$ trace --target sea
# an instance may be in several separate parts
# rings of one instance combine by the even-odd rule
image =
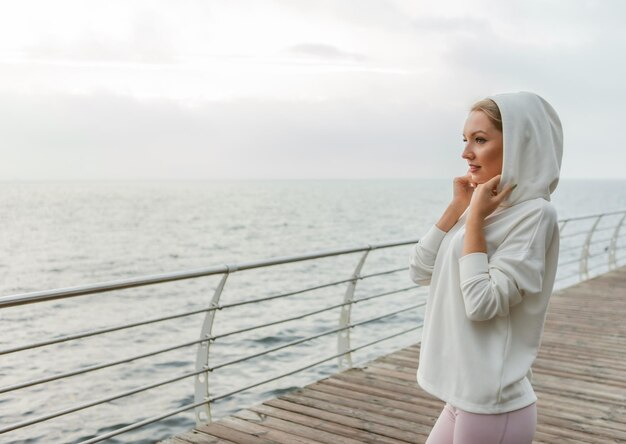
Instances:
[[[398,241],[416,241],[436,222],[452,197],[452,180],[443,179],[293,180],[189,181],[64,181],[0,182],[0,296],[5,296],[222,265],[230,265]],[[0,309],[0,350],[109,327],[191,311],[197,314],[23,351],[0,354],[0,385],[4,388],[131,357],[200,339],[202,321],[221,276],[209,276]],[[339,308],[262,328],[251,328],[342,303],[349,280],[364,254],[360,252],[230,273],[219,303],[228,304],[289,293],[293,295],[216,311],[212,334],[220,337],[210,345],[209,365],[217,368],[209,375],[209,393],[212,398],[305,367],[337,353],[337,333],[229,365],[222,364],[339,327]],[[0,429],[195,371],[198,346],[194,344],[108,367],[0,393]],[[194,403],[194,376],[185,379],[0,434],[1,443],[77,443]],[[351,321],[357,323],[424,302],[428,287],[418,287],[409,280],[407,266],[410,244],[369,251],[360,275],[374,275],[356,282],[355,299],[390,293],[353,305]],[[626,210],[626,180],[562,179],[551,198],[561,220]],[[356,326],[349,331],[352,348],[401,331],[409,332],[351,353],[353,367],[419,341],[423,306]],[[213,402],[210,414],[213,421],[338,372],[337,358]],[[112,443],[152,443],[195,427],[193,408],[104,441]],[[585,237],[596,219],[568,222],[561,233],[564,265],[556,289],[578,283],[578,260]],[[601,218],[589,266],[598,274],[607,271],[607,246],[621,214]],[[623,265],[626,251],[625,226],[619,239],[618,261]],[[247,332],[226,335],[242,328]]]

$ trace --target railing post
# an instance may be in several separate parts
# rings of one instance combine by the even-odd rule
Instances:
[[[626,218],[626,214],[625,212],[617,225],[614,231],[613,235],[611,239],[609,253],[609,261],[608,265],[610,270],[614,270],[617,266],[616,261],[617,239],[618,240],[620,230],[623,223]]]
[[[209,379],[209,364],[210,348],[212,329],[217,309],[222,292],[230,272],[233,271],[231,266],[227,265],[228,271],[224,273],[213,295],[210,305],[211,310],[207,312],[202,325],[200,339],[206,340],[199,344],[197,352],[196,365],[196,371],[205,370],[204,372],[196,375],[195,380],[195,402],[200,402],[204,400],[208,400],[210,396]],[[209,403],[205,403],[195,408],[196,426],[211,422],[211,407]]]
[[[588,266],[589,248],[593,234],[595,230],[603,215],[604,214],[600,214],[597,218],[590,230],[587,236],[582,250],[580,264],[579,275],[581,281],[588,279]]]
[[[349,284],[344,297],[344,304],[341,309],[339,324],[339,328],[343,328],[338,333],[337,350],[340,355],[338,359],[339,372],[352,368],[351,348],[350,339],[350,329],[346,327],[350,324],[351,316],[351,311],[357,279],[360,277],[360,272],[371,249],[368,249],[362,256],[353,273],[351,282]]]

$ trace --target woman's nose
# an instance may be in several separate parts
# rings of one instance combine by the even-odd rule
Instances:
[[[462,153],[462,158],[465,159],[469,160],[473,159],[474,156],[473,153],[469,147],[469,143],[464,149]]]

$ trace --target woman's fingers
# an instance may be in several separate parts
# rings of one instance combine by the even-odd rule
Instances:
[[[472,175],[469,173],[465,176],[468,184],[472,189],[474,189],[476,188],[478,184],[477,183],[472,181]]]
[[[475,185],[472,181],[471,183],[471,177],[469,175],[463,176],[462,176],[455,178],[458,184],[462,185],[465,189],[469,189],[468,188],[472,189],[476,186]]]
[[[501,176],[500,174],[493,177],[487,181],[487,184],[494,187],[500,182]]]

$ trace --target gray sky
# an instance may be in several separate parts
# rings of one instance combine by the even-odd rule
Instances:
[[[450,177],[464,174],[466,162],[461,159],[463,124],[471,103],[490,94],[528,90],[544,96],[558,111],[564,127],[563,178],[626,178],[626,150],[621,146],[626,99],[626,2],[581,0],[469,1],[316,0],[104,1],[1,1],[0,6],[0,131],[3,160],[0,164],[0,180],[92,179],[156,179]]]

